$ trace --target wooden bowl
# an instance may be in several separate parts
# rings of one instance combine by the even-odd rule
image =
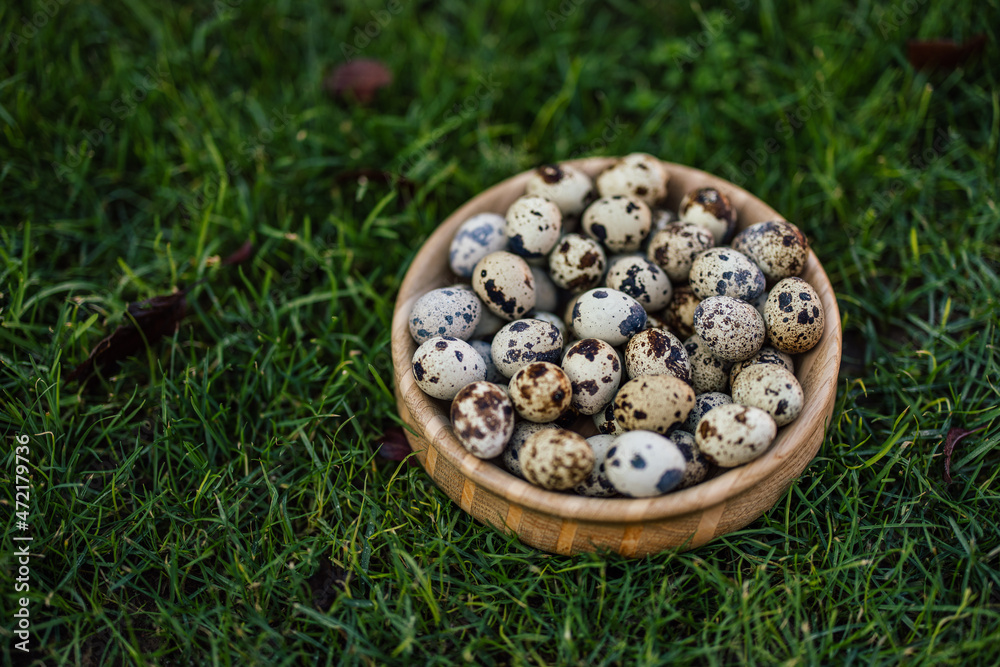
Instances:
[[[481,460],[466,451],[454,435],[448,415],[450,403],[428,397],[417,387],[410,365],[416,346],[408,331],[408,316],[415,301],[427,291],[459,281],[449,270],[449,245],[459,225],[474,214],[485,212],[503,213],[524,191],[530,172],[524,172],[492,187],[463,205],[441,224],[421,248],[407,272],[397,298],[392,325],[392,348],[397,404],[401,417],[415,432],[406,434],[418,459],[439,487],[473,517],[506,532],[517,534],[523,542],[551,553],[568,554],[605,548],[633,558],[673,548],[690,549],[749,524],[772,506],[814,457],[822,442],[834,408],[841,352],[840,315],[834,291],[817,257],[811,250],[802,276],[818,291],[825,309],[826,326],[821,343],[796,359],[796,374],[804,390],[805,407],[797,420],[780,429],[774,443],[762,457],[691,488],[649,499],[599,499],[543,490],[517,478],[492,462]],[[696,187],[712,186],[728,195],[738,214],[739,227],[783,217],[749,192],[711,174],[682,165],[663,163],[670,173],[668,207],[676,211],[683,194]],[[590,158],[568,162],[594,177],[613,162],[615,158]]]

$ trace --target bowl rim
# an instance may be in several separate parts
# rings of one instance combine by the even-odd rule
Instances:
[[[797,355],[796,376],[800,379],[818,364],[823,375],[816,379],[812,399],[807,394],[804,409],[795,421],[781,429],[764,456],[686,489],[650,498],[594,498],[542,489],[520,479],[489,460],[481,460],[465,450],[454,435],[446,412],[441,406],[450,402],[429,398],[416,385],[410,362],[416,346],[408,331],[408,316],[413,303],[426,292],[456,281],[447,267],[428,267],[437,280],[427,280],[423,269],[433,249],[448,244],[459,225],[474,214],[492,211],[485,205],[505,189],[522,193],[534,168],[505,179],[480,193],[451,213],[423,243],[407,269],[396,300],[391,333],[394,376],[398,390],[428,443],[468,479],[509,502],[564,519],[614,523],[669,519],[713,508],[721,515],[726,502],[778,471],[786,460],[807,441],[811,429],[819,422],[825,431],[836,395],[842,344],[840,315],[833,287],[811,247],[801,275],[810,274],[809,282],[819,294],[825,311],[825,327],[821,343],[802,355]],[[728,196],[737,212],[740,229],[760,221],[785,218],[760,199],[736,185],[710,173],[684,165],[659,160],[674,179],[679,176],[704,184],[698,187],[715,187]],[[620,157],[592,157],[560,162],[578,168],[593,177]],[[741,213],[750,205],[765,213],[748,222]],[[834,357],[837,363],[819,363]],[[425,451],[422,464],[429,467]],[[680,199],[674,192],[667,200]]]

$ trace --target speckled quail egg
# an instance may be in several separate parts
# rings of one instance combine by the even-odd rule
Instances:
[[[696,395],[695,404],[681,428],[693,434],[697,430],[697,426],[703,416],[712,409],[719,406],[734,403],[733,398],[728,394],[722,392],[714,391]]]
[[[662,310],[670,301],[672,294],[672,285],[670,280],[659,266],[639,255],[628,255],[619,258],[610,263],[605,281],[606,286],[632,296],[648,312]]]
[[[645,310],[635,299],[621,292],[608,288],[598,288],[582,293],[573,306],[571,330],[580,338],[598,338],[614,345],[622,345],[634,334],[643,329],[647,318]]]
[[[779,281],[770,291],[765,306],[765,318],[767,325],[769,342],[780,351],[790,354],[797,354],[807,351],[816,345],[822,337],[825,324],[825,313],[818,293],[808,282],[798,277],[790,277]]]
[[[575,342],[567,349],[562,361],[562,368],[570,380],[572,391],[572,404],[581,414],[592,415],[601,411],[614,397],[618,389],[622,375],[622,366],[615,349],[607,342],[593,337]]]
[[[614,416],[625,431],[642,430],[650,430],[665,434],[674,428],[685,422],[695,401],[695,394],[690,385],[678,378],[666,375],[642,376],[629,381],[620,388],[614,400]]]
[[[596,240],[572,233],[563,236],[549,255],[549,273],[554,284],[574,292],[581,292],[599,285],[604,274],[606,266],[606,256],[603,248]]]
[[[647,329],[634,335],[628,342],[625,349],[624,359],[627,376],[631,379],[647,375],[669,375],[690,383],[691,379],[692,367],[685,347],[678,338],[668,331],[657,329]]]
[[[465,340],[472,336],[479,321],[483,308],[482,303],[476,294],[470,290],[460,289],[445,288],[434,289],[420,297],[413,305],[408,321],[410,334],[419,345],[435,336],[443,335]]]
[[[554,284],[549,274],[544,268],[537,266],[531,266],[530,268],[534,279],[535,291],[536,296],[535,309],[541,311],[546,311],[550,312],[556,310],[559,304],[559,294],[557,286]]]
[[[541,430],[559,428],[555,423],[538,423],[527,421],[517,421],[512,434],[501,456],[501,461],[506,469],[519,478],[525,478],[520,465],[520,452],[525,442],[529,436]]]
[[[433,398],[451,400],[467,384],[485,379],[486,365],[482,357],[469,343],[452,337],[439,336],[430,339],[419,346],[411,359],[412,368],[416,382],[420,389]]]
[[[748,227],[736,235],[732,242],[732,247],[744,254],[760,268],[768,282],[772,284],[784,278],[800,275],[805,266],[809,250],[808,241],[800,229],[792,223],[781,220],[759,222]]]
[[[507,247],[513,253],[526,258],[541,258],[551,250],[558,240],[562,227],[560,210],[556,204],[542,197],[535,195],[525,195],[516,200],[508,209],[505,217],[506,225]]]
[[[698,447],[708,460],[722,467],[733,467],[747,463],[761,456],[769,447],[776,434],[777,428],[772,416],[762,409],[734,403],[717,407],[705,414],[702,418],[695,434]]]
[[[544,321],[550,323],[558,329],[565,344],[569,339],[569,333],[565,323],[560,317],[551,312],[547,312],[536,309],[532,314],[532,318]]]
[[[607,455],[606,468],[608,478],[616,490],[624,495],[632,497],[651,497],[667,493],[679,485],[684,477],[686,462],[682,452],[672,440],[660,434],[646,430],[634,430],[617,437]]]
[[[690,284],[696,296],[703,299],[713,296],[729,296],[749,302],[757,298],[765,289],[765,279],[760,269],[744,255],[728,247],[710,249],[701,253],[694,259],[689,276]]]
[[[633,199],[620,195],[599,198],[583,212],[582,227],[586,235],[600,242],[610,251],[615,253],[632,252],[639,250],[651,228],[651,215],[648,207],[641,199]]]
[[[507,242],[504,217],[495,213],[482,213],[473,216],[461,224],[451,242],[449,253],[449,263],[452,270],[456,275],[469,278],[477,262],[490,253],[505,249]]]
[[[593,469],[595,459],[593,449],[583,436],[566,429],[542,429],[529,436],[520,451],[519,459],[526,481],[546,489],[555,490],[565,490],[570,489],[584,481]]]
[[[778,427],[789,424],[797,418],[803,409],[804,397],[802,388],[795,375],[780,365],[764,363],[750,366],[741,373],[732,387],[732,396],[734,402],[763,409],[771,415]]]
[[[596,428],[601,434],[614,435],[619,435],[625,432],[620,423],[615,419],[614,412],[614,404],[612,400],[601,410],[593,415],[593,421]]]
[[[640,199],[652,207],[667,196],[669,174],[661,162],[651,155],[640,153],[633,153],[619,159],[597,177],[596,183],[599,194],[603,197],[621,195]]]
[[[715,296],[702,301],[695,310],[694,323],[695,332],[701,337],[714,355],[726,361],[736,362],[749,358],[762,347],[765,336],[765,326],[759,312],[751,305],[741,300],[726,296]]]
[[[713,235],[716,245],[721,245],[728,242],[735,233],[737,221],[737,215],[728,197],[717,189],[710,187],[706,187],[693,190],[687,193],[682,200],[679,209],[679,217],[681,221],[692,222],[708,229]]]
[[[583,481],[573,488],[577,494],[589,497],[609,497],[617,495],[617,492],[607,476],[606,465],[607,452],[616,440],[616,436],[600,434],[586,438],[593,451],[595,459],[592,471]]]
[[[486,381],[478,381],[469,384],[462,388],[453,399],[450,411],[451,422],[458,440],[468,451],[478,458],[489,459],[500,455],[513,432],[515,422],[513,406],[504,388]]]
[[[560,331],[551,323],[531,318],[527,318],[506,324],[494,337],[491,346],[493,362],[506,377],[511,377],[520,369],[535,361],[559,362],[563,349],[563,340]]]
[[[725,392],[729,385],[729,369],[733,363],[716,356],[702,338],[696,333],[683,342],[691,365],[692,375],[692,385],[697,395],[712,392]]]
[[[678,430],[671,433],[669,437],[680,450],[685,460],[685,468],[683,477],[675,490],[681,490],[702,482],[707,476],[711,465],[698,448],[694,434],[687,431]]]
[[[794,373],[794,362],[791,356],[778,350],[772,346],[765,344],[756,354],[745,360],[733,364],[729,376],[730,385],[732,385],[741,372],[746,368],[757,363],[776,364],[781,366]]]
[[[535,307],[536,299],[534,280],[530,267],[524,259],[514,254],[504,251],[497,251],[486,256],[477,263],[471,279],[473,289],[490,311],[502,319],[509,321],[519,318]]]
[[[675,286],[672,297],[665,310],[660,313],[660,317],[670,330],[680,338],[685,339],[694,334],[694,312],[701,301],[694,293],[689,285]]]
[[[569,408],[572,397],[572,387],[566,373],[557,364],[536,361],[524,366],[511,377],[509,385],[510,398],[518,415],[529,421],[542,423],[555,420]]]
[[[548,164],[537,168],[528,179],[526,186],[526,194],[542,196],[556,204],[564,216],[580,215],[594,195],[594,186],[591,178],[577,168],[567,164]]]
[[[486,369],[485,381],[492,383],[502,385],[506,384],[508,380],[497,368],[492,359],[491,343],[483,340],[470,340],[469,344],[483,357]]]
[[[713,235],[705,228],[690,222],[673,222],[654,234],[647,247],[646,256],[661,268],[674,283],[687,282],[694,259],[698,254],[715,246]]]
[[[479,321],[472,335],[473,338],[490,338],[506,324],[508,320],[502,319],[496,315],[488,308],[482,308],[481,315]]]
[[[655,208],[651,207],[651,224],[650,237],[660,231],[664,229],[671,223],[677,220],[676,214],[667,209],[661,208]]]

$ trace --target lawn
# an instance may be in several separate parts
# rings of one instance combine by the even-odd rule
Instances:
[[[993,665],[1000,650],[1000,168],[1000,3],[859,2],[670,4],[641,0],[477,3],[377,0],[347,8],[311,1],[216,0],[212,3],[54,0],[0,6],[0,380],[2,544],[2,664],[70,665],[701,664]],[[397,288],[420,243],[459,204],[511,174],[551,160],[642,151],[719,174],[761,197],[807,233],[838,294],[845,344],[836,409],[818,457],[775,507],[746,528],[692,551],[630,560],[611,553],[563,557],[543,554],[470,519],[420,469],[378,455],[382,434],[396,426],[388,332]],[[126,305],[188,288],[182,324],[89,383],[67,377],[126,318]],[[367,104],[332,96],[323,81],[348,58],[379,58],[394,79]],[[908,39],[970,40],[985,35],[984,51],[957,67],[918,71],[907,60]],[[31,486],[26,530],[15,513],[17,453],[24,453]],[[953,428],[982,429],[957,444],[945,482],[944,439]],[[17,611],[30,614],[30,654],[17,650]],[[17,548],[30,544],[28,591],[20,592]],[[254,248],[246,262],[222,262],[249,240]]]

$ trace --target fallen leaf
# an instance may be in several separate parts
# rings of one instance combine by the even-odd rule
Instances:
[[[146,345],[175,330],[186,313],[187,305],[186,300],[187,288],[169,295],[157,296],[145,301],[128,305],[126,321],[118,326],[113,333],[103,339],[94,347],[86,360],[75,368],[66,378],[65,383],[89,378],[96,369],[106,370],[116,365],[124,359],[135,354]]]
[[[331,95],[338,97],[352,97],[361,104],[368,104],[373,100],[378,90],[392,83],[393,76],[390,70],[381,62],[373,59],[359,59],[339,66],[325,79],[324,86]]]
[[[320,611],[327,612],[337,597],[349,589],[350,574],[343,569],[334,565],[329,557],[323,557],[317,570],[308,580],[311,589],[313,605]]]
[[[912,40],[908,42],[908,61],[917,70],[935,69],[955,70],[983,50],[986,44],[987,39],[985,34],[980,34],[961,44],[951,40]]]
[[[239,249],[220,262],[223,265],[231,265],[243,263],[252,256],[253,246],[252,241],[248,239]]]
[[[399,427],[390,427],[378,440],[378,446],[377,453],[379,457],[393,461],[406,461],[409,466],[415,466],[419,464],[414,457],[406,458],[412,453],[412,449],[403,429]]]
[[[986,428],[985,425],[976,429],[970,430],[958,427],[951,428],[947,433],[944,448],[944,471],[943,478],[946,483],[951,483],[952,479],[950,474],[951,456],[957,444],[967,436],[980,431]]]

